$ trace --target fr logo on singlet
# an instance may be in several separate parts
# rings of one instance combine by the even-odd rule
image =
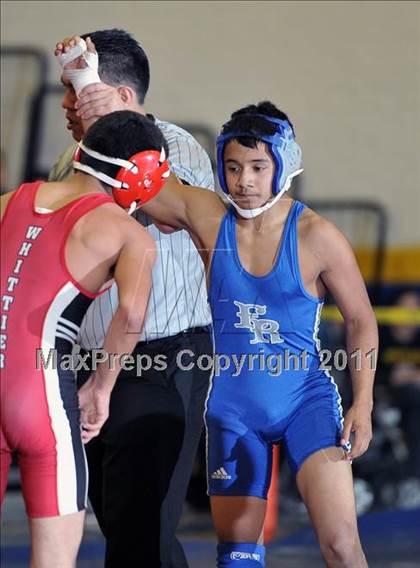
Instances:
[[[261,315],[265,315],[267,310],[266,306],[254,304],[245,304],[235,300],[234,303],[240,310],[235,313],[239,318],[239,323],[235,323],[233,327],[250,330],[254,334],[254,338],[250,340],[250,344],[263,343],[270,343],[272,344],[284,342],[279,333],[279,323],[275,320],[259,318]]]

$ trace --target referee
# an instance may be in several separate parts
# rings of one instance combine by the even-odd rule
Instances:
[[[169,234],[159,230],[141,210],[136,215],[139,222],[146,227],[157,243],[158,256],[153,273],[151,294],[143,330],[128,330],[139,333],[139,341],[133,353],[141,357],[142,371],[121,371],[111,396],[110,415],[99,436],[86,446],[89,469],[89,499],[106,540],[105,567],[184,568],[189,565],[175,533],[181,514],[194,459],[202,430],[204,405],[211,371],[200,370],[196,365],[187,371],[177,364],[177,354],[188,348],[196,357],[213,352],[210,334],[211,317],[208,308],[203,265],[194,245],[185,230]],[[124,108],[145,114],[143,103],[149,84],[149,66],[147,56],[137,42],[125,31],[113,29],[88,34],[95,44],[99,57],[99,74],[103,82],[95,85],[94,99],[103,101],[101,115]],[[184,183],[213,189],[214,181],[210,161],[205,151],[190,134],[177,126],[148,115],[162,131],[168,143],[171,169]],[[101,348],[110,322],[118,304],[118,290],[114,286],[92,303],[81,328],[80,343],[84,351]],[[62,79],[65,89],[62,105],[66,112],[67,126],[76,142],[84,136],[81,119],[77,114],[75,94],[71,84]],[[64,179],[72,172],[73,145],[59,158],[50,175],[50,182]],[[108,99],[107,84],[118,88],[119,100]],[[78,383],[83,383],[91,373],[79,372]]]

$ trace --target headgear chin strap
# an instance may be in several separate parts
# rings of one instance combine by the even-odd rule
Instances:
[[[300,169],[291,174],[290,174],[286,180],[285,184],[281,191],[262,206],[257,208],[251,209],[244,209],[240,208],[238,204],[234,201],[230,195],[225,195],[225,197],[229,202],[242,217],[248,219],[254,218],[269,209],[277,203],[283,195],[290,187],[292,178],[300,174],[304,169]]]
[[[237,131],[219,135],[217,142],[217,164],[218,176],[220,185],[228,200],[235,208],[240,215],[245,218],[254,218],[273,206],[290,187],[292,179],[303,171],[301,167],[301,151],[300,146],[296,143],[293,131],[288,121],[266,116],[259,114],[249,116],[262,118],[276,125],[276,132],[272,135],[258,135],[259,139],[266,143],[272,156],[275,168],[273,177],[272,190],[273,198],[261,207],[253,209],[242,209],[232,199],[227,188],[224,165],[224,151],[226,144],[233,139],[240,137],[254,137],[249,132]]]
[[[100,180],[113,188],[112,191],[115,202],[122,207],[129,210],[130,215],[138,207],[150,200],[160,191],[169,175],[169,166],[163,147],[160,153],[155,150],[148,150],[137,153],[128,160],[106,156],[87,147],[80,141],[74,157],[73,165],[74,169],[82,171]],[[79,163],[81,150],[97,160],[120,166],[119,170],[115,178],[111,177],[104,173],[96,170],[90,166]]]

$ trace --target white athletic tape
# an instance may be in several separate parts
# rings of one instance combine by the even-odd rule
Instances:
[[[98,54],[87,51],[86,43],[82,38],[73,48],[66,53],[57,56],[58,62],[63,70],[63,74],[72,84],[77,96],[87,86],[93,83],[97,83],[101,82],[98,72]],[[65,69],[66,65],[81,56],[82,55],[87,65],[84,69]]]
[[[87,50],[87,46],[85,41],[82,37],[79,42],[71,49],[67,52],[56,56],[58,62],[63,69],[65,65],[74,60],[81,55]]]

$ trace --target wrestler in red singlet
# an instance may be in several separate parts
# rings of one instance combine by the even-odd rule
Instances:
[[[80,434],[79,412],[74,373],[60,369],[60,356],[71,353],[83,316],[95,295],[84,289],[71,276],[65,262],[65,246],[72,227],[86,213],[105,203],[114,202],[111,197],[98,194],[84,196],[53,212],[38,212],[34,206],[38,183],[22,185],[9,202],[2,220],[2,232],[9,237],[1,258],[1,329],[0,342],[1,394],[1,500],[4,496],[12,452],[18,452],[24,498],[29,517],[46,517],[78,512],[86,507],[87,480],[85,456]],[[44,360],[56,349],[58,368],[54,368],[52,356],[46,369],[40,362],[40,353],[41,349]]]

